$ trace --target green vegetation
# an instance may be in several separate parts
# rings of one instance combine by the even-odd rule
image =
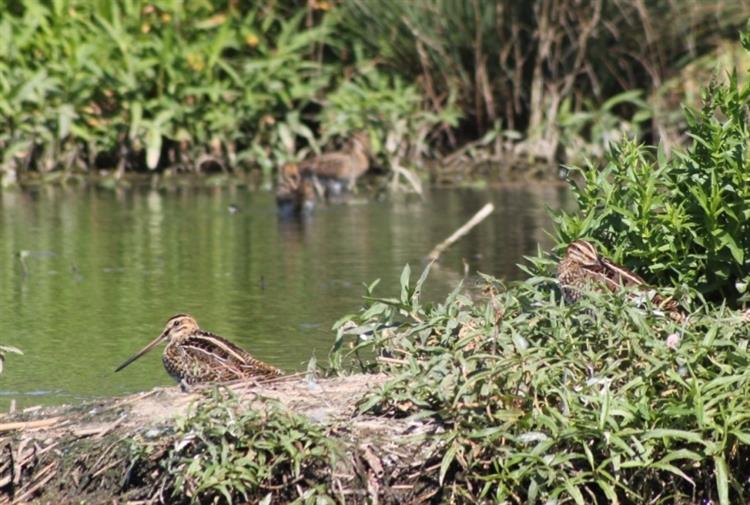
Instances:
[[[353,0],[344,6],[344,25],[356,36],[365,25],[369,35],[361,40],[402,74],[427,83],[425,88],[434,91],[429,97],[439,103],[447,91],[458,91],[461,107],[480,130],[499,118],[510,128],[519,128],[530,122],[532,127],[540,127],[542,119],[529,120],[529,115],[556,114],[565,100],[579,101],[594,98],[600,102],[621,92],[648,87],[649,79],[657,81],[681,59],[689,58],[713,46],[724,36],[735,39],[738,28],[745,23],[748,12],[736,1],[673,2],[593,2],[584,6],[568,0],[518,3],[505,1],[479,2],[468,0],[417,0],[406,3],[395,0]],[[542,105],[557,105],[547,111]]]
[[[269,171],[281,163],[304,154],[303,145],[319,151],[318,134],[326,142],[334,136],[351,134],[341,126],[366,129],[384,145],[388,132],[406,128],[410,130],[392,139],[394,153],[409,146],[407,136],[420,140],[434,128],[456,117],[420,114],[421,94],[397,77],[387,77],[366,61],[356,61],[351,80],[343,80],[343,61],[336,57],[324,58],[323,52],[341,52],[331,39],[336,16],[306,11],[289,2],[240,8],[233,2],[182,3],[137,1],[106,3],[63,0],[51,3],[13,2],[2,5],[0,59],[0,109],[4,118],[0,129],[1,167],[7,185],[30,168],[44,173],[59,168],[85,170],[93,167],[115,169],[120,175],[127,169],[170,167],[193,171],[257,166]]]
[[[137,0],[112,2],[5,0],[0,5],[0,145],[3,182],[11,185],[32,170],[43,174],[60,168],[69,173],[97,168],[116,171],[174,168],[189,171],[262,168],[266,174],[285,161],[298,158],[351,135],[353,129],[366,129],[373,139],[379,164],[400,165],[478,138],[499,157],[505,153],[552,160],[565,146],[569,158],[583,154],[597,155],[618,136],[650,132],[651,107],[634,90],[653,90],[685,62],[709,53],[727,37],[733,38],[749,13],[746,6],[734,1],[673,2],[597,1],[585,6],[571,0],[525,3],[522,7],[511,1],[358,1],[335,3],[286,0],[264,4],[217,0],[183,3]]]
[[[738,314],[704,307],[693,312],[692,323],[684,328],[644,307],[635,307],[622,296],[592,292],[579,304],[566,306],[557,300],[554,278],[538,275],[507,290],[488,277],[489,300],[479,303],[455,292],[440,304],[422,304],[419,293],[427,272],[412,286],[405,270],[400,298],[370,298],[362,314],[351,318],[356,325],[340,325],[335,356],[337,360],[353,338],[356,352],[374,353],[376,358],[367,368],[390,375],[388,383],[362,400],[361,410],[382,415],[432,419],[444,426],[433,477],[442,484],[444,502],[476,503],[481,500],[506,503],[698,503],[707,498],[723,504],[746,502],[748,498],[745,469],[750,452],[750,356],[747,346],[750,330]],[[375,337],[364,340],[361,333],[376,328]],[[549,262],[537,259],[536,269],[545,270]]]
[[[633,267],[657,285],[693,286],[704,296],[715,301],[725,300],[733,306],[746,290],[750,269],[746,260],[750,255],[750,237],[747,232],[750,221],[750,186],[748,182],[749,145],[748,101],[750,84],[739,85],[734,77],[725,85],[714,84],[705,91],[703,109],[687,113],[691,145],[685,150],[676,150],[669,159],[663,153],[629,141],[621,144],[613,151],[605,168],[600,170],[590,166],[582,171],[583,185],[575,191],[580,209],[574,213],[563,213],[559,218],[560,242],[565,244],[579,237],[593,237],[615,258]]]
[[[300,503],[334,503],[326,498],[325,477],[330,475],[330,469],[335,462],[336,446],[322,427],[314,425],[306,418],[295,414],[269,400],[260,407],[243,405],[224,391],[214,391],[212,395],[192,406],[192,413],[177,424],[175,433],[168,441],[160,440],[157,447],[140,442],[134,445],[134,468],[138,461],[145,462],[147,470],[140,469],[144,474],[154,471],[147,479],[155,481],[154,487],[162,490],[169,503],[269,503],[290,502],[296,500]]]
[[[526,2],[458,0],[417,0],[409,2],[394,0],[355,0],[342,4],[344,25],[355,37],[364,25],[369,28],[363,43],[401,75],[420,83],[431,106],[438,111],[453,94],[465,118],[460,135],[481,135],[495,127],[523,133],[525,153],[544,158],[553,158],[562,147],[570,159],[580,155],[580,146],[569,144],[567,138],[576,133],[593,154],[622,132],[637,133],[639,129],[649,130],[650,106],[657,107],[654,130],[660,130],[661,105],[633,102],[634,90],[654,90],[686,62],[709,52],[724,38],[734,39],[749,15],[748,8],[735,1],[666,2],[596,1],[586,3],[564,0]],[[509,155],[520,146],[499,142],[496,155]],[[585,132],[581,127],[581,115],[598,116]],[[624,120],[632,125],[618,125]]]

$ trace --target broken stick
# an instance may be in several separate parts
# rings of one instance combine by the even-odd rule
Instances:
[[[491,203],[487,203],[468,221],[451,235],[432,250],[427,257],[427,259],[432,261],[437,260],[444,251],[446,249],[462,237],[494,211],[494,205]]]
[[[57,423],[60,419],[60,417],[54,417],[52,418],[42,419],[33,421],[21,422],[16,422],[4,423],[0,424],[0,432],[12,431],[16,430],[31,429],[51,426]]]

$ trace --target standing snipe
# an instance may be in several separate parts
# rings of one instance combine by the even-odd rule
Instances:
[[[582,289],[587,285],[602,285],[613,292],[629,287],[649,288],[647,283],[638,275],[598,254],[593,244],[584,240],[575,240],[569,246],[563,259],[557,265],[557,276],[564,299],[570,303],[577,301],[582,296]],[[680,322],[685,319],[685,314],[674,300],[657,294],[653,298],[653,302],[661,309],[668,313],[672,319]]]
[[[370,143],[368,134],[364,132],[357,132],[352,139],[351,146],[346,150],[328,153],[305,160],[299,166],[301,173],[310,173],[323,183],[328,193],[337,194],[341,192],[341,183],[345,184],[347,190],[352,190],[358,178],[369,169],[369,163]]]
[[[168,341],[162,356],[163,364],[169,375],[179,383],[184,390],[189,385],[208,382],[223,382],[251,378],[271,378],[284,374],[281,370],[257,360],[245,351],[221,337],[200,329],[195,319],[187,314],[178,314],[169,319],[163,332],[145,347],[118,367],[115,372],[121,370],[146,353],[162,340]]]

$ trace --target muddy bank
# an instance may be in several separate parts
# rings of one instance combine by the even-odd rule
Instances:
[[[174,439],[175,423],[201,405],[199,400],[217,392],[212,387],[185,394],[175,387],[157,389],[129,396],[80,405],[30,409],[0,418],[0,504],[13,503],[121,502],[144,503],[190,502],[190,497],[166,492],[160,458],[178,442]],[[334,467],[318,469],[319,474],[307,476],[331,487],[330,494],[342,502],[426,503],[437,499],[438,486],[426,477],[434,448],[425,436],[440,429],[428,423],[356,414],[356,404],[370,388],[379,387],[387,378],[383,375],[354,375],[346,377],[310,381],[297,377],[266,384],[239,383],[226,387],[245,409],[260,409],[273,402],[323,428],[340,442],[345,454]],[[282,495],[294,500],[295,490],[293,486]],[[135,456],[145,444],[150,448],[147,455]]]

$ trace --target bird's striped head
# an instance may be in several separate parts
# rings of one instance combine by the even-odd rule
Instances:
[[[145,354],[163,340],[170,342],[178,342],[184,339],[199,329],[197,322],[194,318],[186,314],[178,314],[171,317],[167,322],[165,328],[162,333],[141,350],[137,353],[128,359],[115,370],[116,372],[121,370]]]
[[[197,322],[193,317],[187,314],[176,314],[168,320],[162,333],[158,338],[159,341],[163,339],[169,341],[176,340],[180,340],[193,333],[199,329]]]
[[[601,259],[593,244],[585,240],[574,240],[569,246],[566,251],[566,257],[585,267],[593,267],[601,264]]]

